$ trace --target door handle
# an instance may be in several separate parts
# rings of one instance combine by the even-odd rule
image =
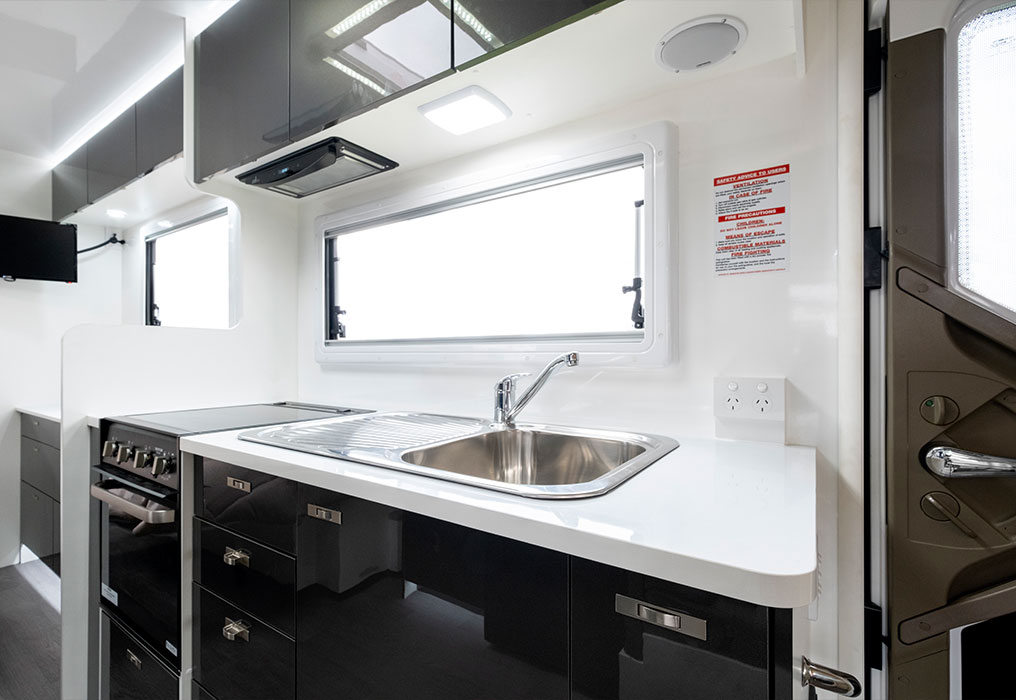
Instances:
[[[142,670],[143,663],[140,657],[128,648],[127,653],[128,660],[137,670]]]
[[[661,607],[619,594],[615,594],[615,611],[620,614],[660,627],[705,641],[707,640],[707,621],[682,612]]]
[[[224,563],[229,566],[236,566],[238,565],[250,568],[250,553],[241,549],[236,549],[226,546],[223,558]]]
[[[943,445],[937,445],[926,449],[922,456],[925,466],[933,473],[944,478],[960,478],[1002,476],[1016,476],[1016,459],[988,455]]]
[[[249,635],[250,625],[246,622],[242,620],[238,620],[234,621],[227,617],[222,632],[223,636],[230,641],[234,641],[238,639],[249,642]]]
[[[1012,581],[988,589],[964,596],[947,605],[905,620],[899,624],[899,638],[905,644],[912,644],[959,627],[995,618],[1016,611],[1016,581]]]
[[[91,485],[90,490],[91,496],[112,506],[143,522],[151,524],[165,524],[175,522],[175,509],[164,507],[150,509],[141,504],[135,503],[111,491],[107,487],[112,485],[116,488],[124,488],[115,481],[104,481]]]
[[[802,672],[801,683],[802,687],[811,687],[850,697],[858,697],[862,690],[860,682],[850,674],[818,664],[813,663],[807,657],[801,656]]]

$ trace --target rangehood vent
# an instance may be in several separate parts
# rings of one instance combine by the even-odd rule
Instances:
[[[333,137],[291,153],[248,172],[237,175],[237,179],[246,184],[257,186],[297,198],[305,196],[397,167],[398,163],[337,137]]]

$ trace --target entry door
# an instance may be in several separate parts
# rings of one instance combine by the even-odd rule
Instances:
[[[889,694],[893,700],[923,700],[1016,698],[1016,683],[1009,672],[1016,646],[1016,409],[1016,140],[1011,133],[1016,103],[1016,8],[998,10],[998,3],[982,5],[948,31],[938,30],[890,43],[887,72],[887,188],[889,252],[887,362],[887,462]]]

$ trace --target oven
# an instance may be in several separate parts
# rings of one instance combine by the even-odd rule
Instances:
[[[172,668],[179,670],[180,626],[180,528],[176,438],[115,423],[106,426],[102,463],[92,468],[91,496],[100,503],[99,531],[100,605],[113,618],[150,646],[153,652]]]

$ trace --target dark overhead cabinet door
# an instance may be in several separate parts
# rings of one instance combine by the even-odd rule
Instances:
[[[196,180],[201,181],[220,171],[249,162],[290,142],[289,127],[289,3],[284,0],[244,0],[235,5],[197,37],[195,43],[195,118]]]
[[[477,58],[496,51],[503,47],[519,43],[534,38],[563,24],[580,18],[589,12],[608,7],[621,0],[432,0],[452,9],[454,16],[454,33],[455,65],[459,67]]]
[[[361,0],[291,0],[291,134],[294,140],[324,128],[376,105],[386,98],[417,86],[434,77],[449,73],[452,66],[450,27],[447,8],[438,0],[397,0],[387,3],[365,3]]]
[[[136,174],[140,176],[145,174],[161,163],[182,152],[183,148],[183,71],[181,67],[140,100],[136,105],[137,131],[137,153]]]
[[[980,54],[961,72],[977,79],[967,87],[949,85],[949,35],[939,30],[890,43],[888,56],[887,155],[889,269],[888,288],[887,447],[890,697],[896,700],[948,700],[960,666],[963,698],[1013,698],[1016,688],[1006,672],[1016,628],[1016,526],[1016,416],[1016,325],[1012,321],[1013,200],[1013,175],[1003,167],[1016,157],[1009,119],[995,104],[1016,98],[1010,71],[997,69],[1014,42],[999,39],[1000,34],[972,38],[970,46]],[[960,100],[959,147],[949,139],[947,104]],[[946,199],[951,187],[959,213],[951,224]],[[956,158],[958,178],[945,175],[951,158]],[[965,189],[963,173],[974,174],[973,185]],[[1010,21],[1007,34],[1016,37],[1016,21]]]
[[[87,142],[88,160],[87,193],[89,203],[94,202],[103,196],[123,186],[135,178],[137,174],[136,153],[136,111],[134,104]]]
[[[52,172],[52,216],[54,220],[61,220],[77,211],[88,203],[87,179],[87,146],[83,146],[55,167]]]

